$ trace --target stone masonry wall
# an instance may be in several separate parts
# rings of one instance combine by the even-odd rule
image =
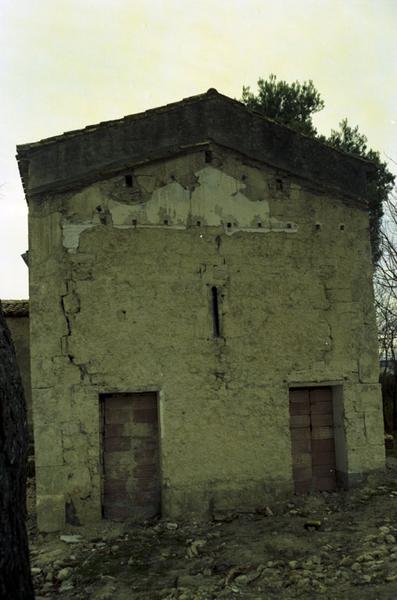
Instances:
[[[32,408],[31,392],[30,371],[29,321],[29,316],[14,316],[8,315],[5,319],[10,330],[15,348],[18,365],[20,372],[25,395],[25,399],[26,405],[28,426],[31,444],[33,441]]]
[[[67,193],[43,196],[30,204],[30,272],[32,373],[39,528],[56,531],[66,520],[95,521],[101,517],[101,451],[99,401],[100,393],[147,391],[159,391],[163,514],[174,518],[192,513],[206,515],[211,509],[261,505],[269,495],[293,492],[288,401],[288,387],[315,383],[339,386],[341,463],[347,481],[384,465],[383,426],[379,385],[367,213],[287,175],[242,161],[238,156],[214,148],[143,166],[122,175]],[[221,337],[215,337],[211,306],[211,287],[218,287]]]

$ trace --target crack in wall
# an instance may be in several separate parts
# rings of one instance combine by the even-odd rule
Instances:
[[[85,363],[79,363],[69,349],[70,345],[69,343],[72,337],[72,327],[74,316],[80,312],[80,299],[76,291],[76,283],[71,277],[66,283],[67,293],[61,296],[61,305],[67,328],[67,335],[61,337],[61,349],[62,355],[68,359],[71,364],[79,369],[80,375],[80,381],[83,383],[92,383],[90,374]]]

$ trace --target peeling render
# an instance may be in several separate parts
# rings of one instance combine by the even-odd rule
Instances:
[[[158,392],[160,423],[163,515],[168,517],[205,516],[213,509],[254,507],[277,495],[292,493],[292,472],[288,403],[289,387],[331,385],[335,391],[335,433],[338,464],[348,483],[370,470],[382,467],[384,456],[381,406],[378,381],[376,337],[371,282],[371,263],[367,212],[325,192],[320,194],[297,179],[215,147],[209,165],[203,150],[140,166],[69,192],[63,192],[30,206],[32,318],[32,368],[38,496],[39,528],[48,532],[63,527],[66,520],[83,524],[100,519],[103,482],[100,395],[152,391]],[[217,288],[217,324],[214,328],[213,289]]]
[[[110,221],[114,227],[124,228],[163,227],[182,230],[193,226],[208,227],[223,227],[227,236],[237,232],[256,233],[280,232],[293,233],[297,231],[296,223],[281,221],[269,215],[269,202],[265,198],[265,192],[260,200],[253,201],[244,194],[246,183],[211,166],[207,166],[194,173],[196,184],[193,189],[186,189],[176,180],[152,190],[149,199],[144,202],[129,204],[106,198],[95,198],[104,201],[111,217]],[[70,252],[75,252],[78,248],[80,236],[84,231],[104,222],[95,211],[91,221],[76,222],[76,215],[72,214],[70,222],[66,217],[62,221],[63,245]],[[138,181],[146,181],[141,174]]]
[[[78,247],[79,243],[79,239],[82,232],[90,228],[96,226],[94,222],[75,223],[71,223],[66,220],[64,220],[62,224],[63,240],[63,246],[70,252],[76,251]]]

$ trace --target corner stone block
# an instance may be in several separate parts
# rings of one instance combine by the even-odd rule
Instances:
[[[384,430],[383,413],[378,410],[369,410],[364,412],[363,418],[365,427],[365,435],[368,445],[384,445]]]
[[[36,348],[31,344],[31,364],[32,382],[31,380],[32,390],[53,387],[57,382],[54,370],[54,366],[51,358],[39,358],[35,357],[43,354],[43,348]],[[32,340],[32,333],[30,338]]]
[[[36,466],[50,467],[63,466],[64,462],[61,433],[59,429],[50,425],[35,425],[34,431],[35,439],[35,458]]]
[[[65,482],[69,474],[69,470],[67,466],[62,467],[42,466],[38,466],[36,463],[36,490],[37,496],[41,496],[50,495],[50,496],[57,495],[64,492]]]
[[[366,383],[370,384],[377,380],[379,376],[379,366],[376,355],[368,353],[363,354],[358,361],[359,378],[361,383]]]
[[[372,470],[383,470],[385,467],[386,455],[385,446],[383,440],[381,444],[373,445],[369,446],[370,450],[370,462],[368,468]]]
[[[48,389],[33,389],[33,396],[34,401],[33,410],[34,412],[33,417],[35,422],[38,427],[46,425],[50,426],[61,421],[67,421],[72,419],[71,398],[70,392],[59,385]]]
[[[61,495],[47,495],[37,496],[37,500],[36,504],[37,510],[37,519],[38,529],[43,532],[54,532],[62,530],[65,525],[65,499],[63,494]]]
[[[98,472],[93,473],[93,478],[98,481],[93,481],[89,467],[84,465],[75,464],[72,471],[69,476],[67,482],[67,490],[71,497],[75,497],[86,498],[90,496],[93,486],[97,482],[99,487],[99,476]]]

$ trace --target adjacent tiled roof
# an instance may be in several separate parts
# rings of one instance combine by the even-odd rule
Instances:
[[[36,142],[17,146],[17,157],[21,176],[27,198],[32,198],[44,192],[56,192],[87,184],[140,164],[168,157],[212,142],[239,153],[249,158],[304,179],[365,204],[367,177],[373,170],[371,163],[332,148],[275,122],[248,108],[239,102],[210,89],[205,93],[141,113],[101,123]]]
[[[29,316],[29,300],[0,300],[2,309],[6,317],[24,317]]]

